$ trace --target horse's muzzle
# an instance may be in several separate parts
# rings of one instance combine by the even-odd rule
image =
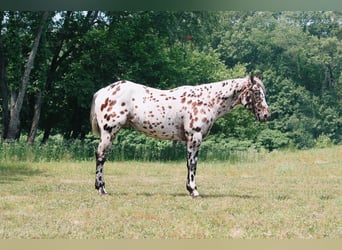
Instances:
[[[256,114],[256,117],[258,121],[263,122],[269,121],[271,118],[271,114],[268,110],[265,112],[260,114]]]

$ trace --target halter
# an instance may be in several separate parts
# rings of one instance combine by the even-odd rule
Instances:
[[[250,110],[251,110],[257,119],[257,120],[261,120],[260,119],[257,115],[257,110],[256,103],[257,105],[257,100],[260,99],[260,96],[256,96],[254,89],[253,91],[253,87],[256,83],[257,84],[253,79],[253,77],[251,77],[250,81],[245,89],[240,95],[248,95],[249,93],[251,100],[251,104],[252,106]],[[261,81],[259,83],[263,90],[265,96],[265,88]],[[237,102],[237,104],[242,101],[240,100],[241,96]]]
[[[252,102],[251,100],[252,106],[252,111],[254,115],[255,115],[258,120],[259,120],[259,117],[257,115],[257,109],[256,105],[257,101],[256,103],[257,98],[254,91],[253,90],[253,86],[252,84],[252,88],[248,89],[248,91],[246,91],[251,93]],[[258,98],[260,98],[259,96]]]

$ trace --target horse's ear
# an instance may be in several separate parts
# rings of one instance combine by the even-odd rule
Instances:
[[[260,72],[256,77],[260,80],[262,80],[262,74]]]
[[[254,74],[252,71],[250,74],[250,80],[253,86],[255,83],[254,78]]]

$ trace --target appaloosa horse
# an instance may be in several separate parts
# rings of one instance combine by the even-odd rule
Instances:
[[[237,105],[241,104],[255,114],[257,120],[266,121],[271,117],[265,97],[265,88],[260,78],[251,76],[245,78],[233,79],[195,86],[183,86],[169,90],[161,90],[122,80],[101,89],[94,94],[91,110],[91,121],[93,132],[100,134],[100,141],[96,154],[96,171],[95,188],[102,194],[106,194],[104,176],[104,164],[113,140],[120,129],[125,126],[129,126],[151,137],[162,139],[185,141],[187,146],[187,167],[188,171],[186,187],[192,197],[200,196],[195,181],[198,151],[203,138],[207,136],[214,122]]]

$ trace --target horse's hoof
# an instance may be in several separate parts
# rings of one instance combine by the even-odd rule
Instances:
[[[102,187],[100,188],[99,189],[99,195],[107,195],[108,194],[105,189],[106,188]]]
[[[192,198],[200,198],[199,192],[196,190],[195,190],[190,194]]]

